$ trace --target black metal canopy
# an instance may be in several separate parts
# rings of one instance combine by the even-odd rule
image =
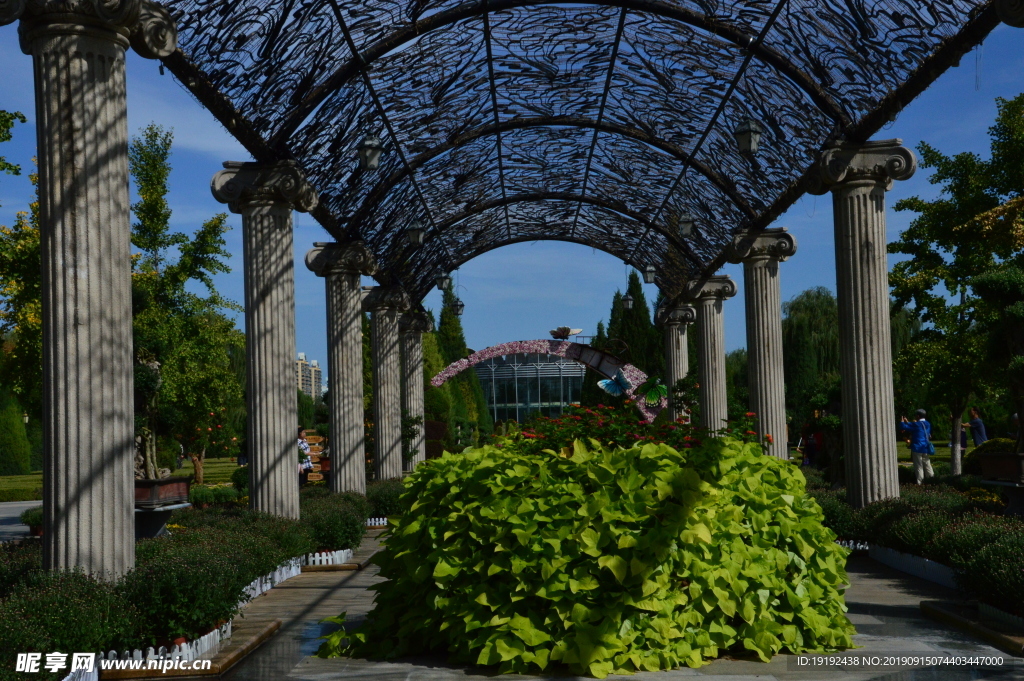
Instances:
[[[866,140],[998,24],[989,0],[594,0],[583,3],[504,0],[172,0],[167,3],[178,22],[180,51],[163,61],[259,161],[296,159],[321,195],[314,217],[338,240],[363,238],[379,260],[382,283],[401,282],[416,301],[428,292],[436,274],[505,244],[535,240],[565,240],[599,248],[639,267],[656,266],[659,285],[672,297],[689,279],[718,269],[733,231],[764,228],[802,194],[818,152],[829,139]],[[746,118],[758,121],[765,130],[758,155],[740,155],[731,133]],[[381,136],[386,149],[377,171],[360,170],[355,149],[368,132]],[[406,244],[404,229],[417,218],[427,227],[426,243],[417,249]],[[678,221],[683,214],[696,217],[697,231],[690,239],[679,237]]]

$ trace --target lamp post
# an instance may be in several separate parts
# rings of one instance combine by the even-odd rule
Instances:
[[[747,118],[742,120],[734,132],[734,136],[740,153],[746,156],[756,154],[759,148],[760,140],[764,130],[761,124],[757,121],[751,118]]]
[[[442,271],[436,275],[435,279],[437,286],[439,290],[444,291],[451,287],[452,281],[452,277],[448,274]]]
[[[452,310],[455,315],[461,317],[464,311],[465,305],[458,297],[452,302]]]
[[[358,152],[360,167],[365,170],[376,170],[379,166],[380,159],[383,149],[383,145],[379,137],[368,133],[360,142],[358,146]]]
[[[643,272],[643,278],[645,283],[650,284],[655,284],[655,278],[657,273],[656,269],[653,265],[649,264],[645,268]]]
[[[407,243],[415,247],[423,246],[426,231],[421,220],[416,219],[405,229]]]
[[[624,310],[630,310],[633,308],[634,300],[632,296],[627,293],[621,299]]]

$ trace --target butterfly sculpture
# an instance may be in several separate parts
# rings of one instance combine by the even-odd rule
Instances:
[[[582,333],[582,329],[575,329],[565,326],[561,326],[549,331],[550,335],[557,340],[567,340],[570,336]]]
[[[648,380],[639,387],[636,391],[637,396],[642,396],[647,406],[654,407],[660,404],[663,398],[668,397],[668,387],[661,382],[660,379],[655,377]]]
[[[613,378],[598,381],[598,386],[608,393],[614,396],[620,396],[626,393],[633,387],[631,382],[626,379],[620,369]]]

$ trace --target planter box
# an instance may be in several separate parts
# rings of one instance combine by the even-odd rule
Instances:
[[[169,505],[188,502],[190,484],[192,479],[189,475],[185,477],[171,477],[155,480],[135,479],[135,508],[151,509]]]
[[[982,478],[987,480],[1002,481],[1020,484],[1024,484],[1024,454],[992,452],[978,454],[982,474]]]
[[[952,589],[957,589],[953,570],[947,566],[915,555],[899,552],[888,548],[873,545],[869,546],[869,556],[873,559],[895,569]]]

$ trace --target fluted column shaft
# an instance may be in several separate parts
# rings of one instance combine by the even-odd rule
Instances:
[[[375,450],[374,459],[375,479],[382,480],[401,477],[403,470],[401,443],[402,376],[399,324],[401,313],[409,308],[407,295],[398,287],[374,289],[366,303],[372,313],[371,322],[373,378],[374,427]]]
[[[779,276],[779,262],[796,253],[796,240],[783,229],[769,229],[753,234],[741,234],[734,239],[733,258],[743,262],[750,408],[757,416],[757,432],[769,455],[788,460],[783,352],[782,351],[781,294]]]
[[[330,420],[330,453],[331,469],[327,478],[333,492],[351,491],[366,493],[366,469],[362,361],[362,307],[361,274],[373,274],[376,270],[372,255],[360,240],[346,244],[317,244],[306,256],[306,267],[325,279],[327,318],[328,364],[328,405]]]
[[[404,464],[404,470],[411,471],[417,465],[425,460],[425,435],[422,421],[424,414],[424,387],[422,337],[422,331],[403,329],[401,333],[402,357],[402,408],[409,417],[421,419],[417,435],[411,443],[411,457]]]
[[[700,426],[712,430],[718,430],[724,427],[728,416],[726,382],[723,304],[725,299],[736,294],[735,284],[727,276],[713,276],[698,288],[692,288],[691,292],[697,312],[696,323],[698,338],[700,416]]]
[[[666,384],[671,392],[677,382],[687,377],[689,373],[688,339],[687,335],[688,327],[696,318],[696,310],[691,307],[682,307],[665,312],[663,324],[663,333],[665,346]],[[674,421],[681,415],[673,408],[671,396],[669,406],[671,417]]]
[[[33,57],[36,102],[42,261],[44,461],[44,566],[49,569],[81,568],[90,573],[116,578],[134,566],[134,478],[133,363],[125,64],[125,34],[98,22],[88,27],[67,24],[39,25],[24,34],[24,45]]]
[[[856,508],[881,499],[899,496],[893,398],[890,316],[885,209],[885,193],[894,179],[907,179],[913,174],[916,164],[913,154],[896,140],[871,142],[860,146],[844,145],[825,150],[820,163],[824,188],[832,190],[833,198],[841,360],[843,441],[848,499]]]
[[[266,165],[250,163],[225,163],[225,169],[214,176],[213,195],[242,215],[247,367],[247,445],[249,456],[250,504],[253,509],[282,517],[295,518],[299,517],[297,429],[297,392],[294,372],[295,342],[294,263],[292,209],[311,210],[317,198],[293,163]]]

